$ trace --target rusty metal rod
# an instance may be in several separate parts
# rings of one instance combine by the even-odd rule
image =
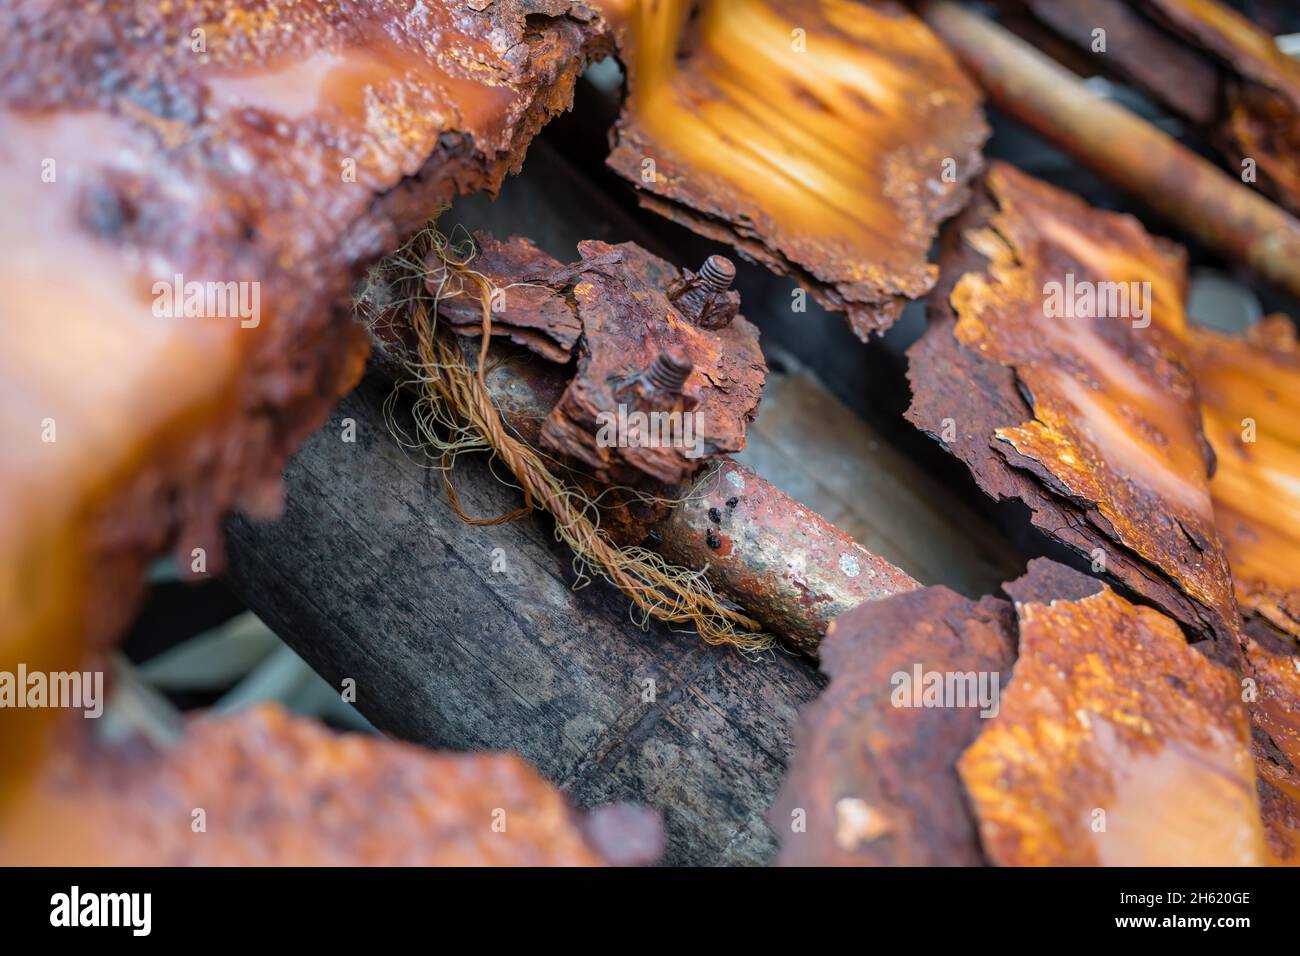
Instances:
[[[1115,185],[1149,205],[1210,248],[1244,264],[1265,279],[1300,297],[1300,221],[1125,108],[1096,95],[1074,74],[996,24],[947,0],[926,5],[923,17],[987,91],[995,103]]]
[[[718,593],[742,608],[795,650],[813,656],[832,619],[861,603],[920,588],[918,582],[743,465],[724,458],[682,493],[683,500],[653,529],[661,539],[657,548],[671,563],[690,568],[706,568],[706,576]],[[509,427],[534,440],[541,421],[548,415],[564,388],[564,373],[553,364],[522,356],[493,366],[487,376],[488,390]],[[392,328],[372,328],[372,366],[391,379],[400,380],[406,348]]]

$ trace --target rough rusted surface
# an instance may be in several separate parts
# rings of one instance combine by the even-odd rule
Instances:
[[[676,563],[693,568],[707,567],[713,585],[797,649],[813,656],[831,621],[860,603],[912,590],[920,586],[910,576],[860,545],[812,511],[791,500],[745,466],[726,460],[702,478],[656,529],[663,553]]]
[[[1247,338],[1238,338],[1195,327],[1191,333],[1191,360],[1196,377],[1207,436],[1216,454],[1217,468],[1210,485],[1218,528],[1225,544],[1241,609],[1259,614],[1275,626],[1300,640],[1300,354],[1291,320],[1277,314],[1254,327]]]
[[[913,400],[908,419],[941,441],[969,466],[983,490],[995,497],[1017,497],[1030,507],[1034,524],[1201,635],[1214,637],[1214,655],[1233,664],[1239,659],[1238,622],[1227,565],[1215,526],[1208,486],[1209,449],[1201,432],[1193,382],[1186,366],[1183,257],[1180,249],[1149,237],[1134,219],[1091,209],[1077,199],[1000,164],[990,169],[979,201],[954,225],[941,258],[951,283],[933,296],[928,333],[909,351]],[[1150,282],[1147,326],[1137,316],[1047,315],[1048,283]]]
[[[651,863],[662,849],[658,820],[630,807],[586,821],[532,767],[515,755],[502,753],[434,754],[415,746],[354,734],[337,734],[312,721],[266,706],[231,717],[200,717],[190,724],[186,740],[162,754],[138,742],[110,749],[85,742],[54,757],[31,795],[0,822],[0,861],[7,865],[365,865],[520,866],[600,865],[608,860],[584,832],[587,826],[621,863]]]
[[[599,502],[601,526],[617,543],[654,546],[673,564],[704,571],[720,595],[745,609],[793,647],[813,656],[831,620],[859,603],[918,587],[914,580],[745,467],[724,458],[689,485],[670,486],[643,473],[632,475],[641,494],[611,487],[594,477],[588,463],[564,456],[572,466],[565,476]],[[495,342],[487,378],[488,391],[508,426],[530,444],[541,443],[543,426],[551,426],[562,398],[571,387],[568,368],[537,360],[517,346]],[[571,303],[590,263],[626,276],[639,291],[637,303],[653,302],[663,309],[664,295],[680,290],[692,271],[679,272],[663,261],[628,245],[615,247],[589,247],[594,257],[566,267],[536,281]],[[393,306],[392,289],[373,281],[363,297],[372,320],[369,324],[378,365],[386,375],[401,380],[413,349]],[[688,336],[725,341],[753,334],[745,320],[734,317],[724,329],[695,330],[674,311],[668,311],[663,326],[679,345]],[[617,359],[617,347],[601,347],[604,364]],[[468,344],[467,361],[476,361],[477,345]],[[730,308],[730,292],[725,306],[714,300],[708,309]],[[724,380],[719,376],[709,376],[707,390]],[[622,346],[636,347],[625,328]],[[631,263],[620,258],[630,248],[636,253]],[[657,291],[650,297],[642,286],[651,282]],[[742,351],[758,354],[751,341]],[[728,401],[749,392],[726,393]],[[598,379],[583,389],[599,389]],[[647,501],[646,492],[661,496]],[[505,273],[498,279],[515,281]]]
[[[200,547],[208,574],[221,566],[220,520],[233,505],[264,515],[278,509],[280,466],[359,376],[366,342],[335,305],[344,299],[361,262],[395,246],[397,238],[458,192],[495,189],[544,121],[569,105],[576,74],[604,41],[585,10],[562,2],[414,3],[362,0],[327,5],[274,0],[75,4],[33,1],[7,5],[0,17],[0,192],[4,298],[0,437],[8,451],[0,462],[0,575],[5,620],[0,662],[69,666],[88,637],[102,642],[116,632],[135,607],[143,565],[170,544],[189,570]],[[169,290],[180,275],[184,282],[245,283],[248,304],[257,283],[260,315],[168,316],[156,284]],[[34,739],[19,727],[5,739]]]
[[[1023,579],[1009,586],[1019,623],[1019,655],[998,716],[987,723],[958,763],[989,859],[1003,865],[1256,865],[1269,861],[1256,791],[1247,714],[1239,680],[1189,647],[1175,623],[1153,609],[1133,606],[1107,588],[1075,600],[1059,599],[1061,574],[1073,575],[1087,592],[1095,581],[1040,560]]]
[[[566,364],[570,359],[582,329],[574,307],[563,295],[563,285],[557,290],[545,281],[563,268],[561,263],[541,251],[526,237],[514,236],[503,242],[482,231],[473,234],[475,253],[469,267],[490,282],[491,335],[505,337],[551,361]],[[457,333],[470,337],[482,337],[482,288],[455,275],[434,255],[428,261],[427,287],[438,299],[438,317],[449,321]]]
[[[1015,652],[1014,618],[1008,602],[988,596],[975,603],[940,585],[862,605],[836,619],[821,648],[822,669],[832,678],[825,692],[802,713],[795,758],[769,819],[781,842],[781,862],[788,865],[981,865],[985,860],[954,764],[982,726],[980,707],[900,706],[912,703],[910,694],[902,694],[904,679],[911,680],[918,666],[922,672],[998,674],[999,686],[1008,678]]]
[[[1023,4],[1037,18],[1079,49],[1088,51],[1088,63],[1097,70],[1111,72],[1151,93],[1182,115],[1202,126],[1214,122],[1220,106],[1220,70],[1211,58],[1171,34],[1143,13],[1139,6],[1126,0],[1024,0]],[[1098,29],[1105,30],[1105,50],[1094,49],[1099,41],[1093,32]]]
[[[1106,30],[1106,48],[1092,59],[1097,68],[1119,74],[1206,131],[1239,172],[1244,158],[1254,159],[1259,187],[1296,213],[1300,206],[1300,64],[1280,50],[1272,36],[1226,5],[1208,0],[1144,0],[1132,4],[1116,0],[1028,0],[1034,15],[1080,49],[1092,50],[1096,28]]]
[[[1244,264],[1269,281],[1300,296],[1300,221],[1242,181],[1240,168],[1224,171],[1118,103],[1102,98],[1074,74],[967,7],[945,0],[935,0],[925,6],[925,18],[997,105],[1115,185],[1224,256]]]
[[[1251,720],[1259,802],[1269,846],[1276,863],[1294,866],[1300,865],[1300,650],[1295,643],[1278,635],[1263,621],[1255,620],[1248,627],[1248,638],[1245,650],[1248,674],[1254,683],[1246,697]]]
[[[756,415],[766,371],[756,328],[741,317],[716,330],[699,327],[666,294],[680,280],[676,268],[632,243],[614,245],[588,240],[578,246],[582,259],[569,268],[570,292],[583,328],[576,375],[541,429],[541,447],[583,466],[599,483],[638,486],[648,478],[672,489],[686,484],[711,457],[742,450],[746,429]]]
[[[1217,140],[1239,170],[1242,159],[1253,159],[1257,165],[1259,186],[1294,212],[1300,212],[1300,63],[1280,50],[1272,35],[1258,28],[1241,14],[1214,0],[1142,0],[1142,5],[1196,49],[1205,51],[1224,66],[1226,73],[1219,102],[1222,115],[1217,118]]]
[[[616,26],[630,91],[609,164],[639,187],[642,204],[801,282],[828,308],[845,311],[860,337],[884,330],[896,320],[906,302],[929,291],[937,275],[926,254],[939,224],[965,203],[987,133],[977,91],[925,25],[894,2],[847,3],[840,0],[710,0],[689,20],[690,3],[605,0],[598,4]]]

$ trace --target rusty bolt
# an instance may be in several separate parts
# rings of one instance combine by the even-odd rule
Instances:
[[[657,389],[670,393],[679,393],[693,369],[693,363],[686,358],[680,348],[670,347],[661,351],[646,371],[645,376],[647,383]]]
[[[729,290],[735,278],[736,272],[735,266],[731,260],[724,256],[714,254],[710,256],[704,263],[698,274],[699,281],[713,295],[724,293]]]

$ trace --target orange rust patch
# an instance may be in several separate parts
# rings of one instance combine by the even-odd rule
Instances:
[[[979,200],[947,234],[943,258],[952,282],[951,294],[931,299],[930,330],[909,352],[914,396],[908,418],[941,440],[970,466],[983,488],[997,497],[1019,497],[1031,507],[1035,524],[1194,630],[1215,637],[1215,655],[1233,666],[1239,665],[1239,623],[1226,558],[1215,526],[1208,481],[1209,447],[1202,433],[1194,383],[1188,370],[1184,255],[1179,247],[1148,236],[1134,218],[1093,210],[1081,201],[1002,164],[992,165]]]
[[[1002,865],[1256,865],[1269,859],[1256,794],[1247,715],[1236,679],[1188,646],[1176,624],[1156,611],[1131,605],[1107,589],[1078,600],[1018,600],[1020,653],[998,714],[960,758],[957,766],[979,822],[981,841],[991,860]]]
[[[1248,340],[1201,329],[1191,331],[1191,356],[1201,401],[1206,434],[1216,454],[1217,468],[1210,486],[1218,526],[1224,541],[1241,607],[1259,614],[1275,626],[1300,640],[1300,349],[1296,345],[1294,327],[1286,317],[1277,315],[1254,327]]]
[[[926,255],[939,223],[959,209],[968,197],[967,182],[981,166],[980,149],[987,134],[977,90],[926,26],[893,2],[848,3],[841,0],[718,0],[704,3],[695,19],[688,19],[689,2],[600,2],[616,25],[631,88],[609,164],[639,187],[643,204],[709,237],[728,242],[752,258],[805,284],[826,307],[845,311],[860,336],[889,328],[907,301],[929,291],[937,274]]]
[[[133,748],[104,752],[84,743],[54,756],[36,787],[0,821],[0,861],[5,865],[594,865],[604,862],[586,841],[566,800],[521,758],[510,754],[432,754],[414,746],[356,734],[339,734],[268,705],[233,717],[206,717],[191,723],[186,741],[164,754]],[[193,808],[205,810],[205,832],[193,831]],[[506,828],[492,826],[502,810]]]

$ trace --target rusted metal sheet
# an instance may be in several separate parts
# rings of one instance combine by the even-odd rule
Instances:
[[[925,19],[998,105],[1136,199],[1155,210],[1212,249],[1243,264],[1293,294],[1300,294],[1300,222],[1234,176],[1206,161],[1130,111],[1091,92],[1078,78],[996,25],[952,2],[936,2],[926,6]]]
[[[1120,75],[1204,130],[1240,173],[1247,158],[1254,164],[1252,182],[1293,212],[1300,212],[1300,62],[1282,52],[1272,36],[1229,7],[1211,0],[1144,0],[1131,4],[1115,0],[1028,0],[1034,15],[1081,49],[1092,50],[1099,41],[1095,31],[1104,31],[1104,49],[1094,51],[1097,68]]]
[[[832,680],[821,696],[802,713],[790,772],[768,818],[781,843],[780,862],[787,865],[980,865],[985,861],[956,769],[956,760],[977,734],[982,721],[978,707],[913,707],[910,683],[917,672],[998,674],[1000,688],[1009,675],[1015,652],[1015,625],[1010,603],[993,597],[972,601],[940,586],[863,604],[836,619],[821,648],[821,668]]]
[[[1141,9],[1142,4],[1121,0],[1022,0],[1033,16],[1088,55],[1088,61],[1098,72],[1113,73],[1143,89],[1198,125],[1207,126],[1215,120],[1220,106],[1221,70],[1204,52],[1196,50],[1157,24]]]
[[[1300,212],[1300,62],[1283,53],[1272,35],[1260,29],[1240,13],[1214,0],[1142,0],[1142,6],[1195,48],[1207,52],[1225,67],[1226,75],[1219,103],[1223,112],[1217,119],[1217,140],[1239,170],[1244,159],[1255,162],[1259,185],[1294,212]]]
[[[1201,328],[1192,329],[1190,355],[1197,382],[1206,434],[1216,453],[1217,468],[1210,486],[1218,528],[1224,541],[1239,603],[1244,611],[1259,614],[1277,628],[1300,640],[1300,349],[1295,342],[1295,328],[1288,318],[1277,314],[1254,327],[1247,338],[1232,337]]]
[[[926,254],[940,223],[966,202],[968,181],[981,167],[980,149],[988,134],[976,90],[924,24],[893,2],[848,3],[841,0],[707,0],[693,17],[689,1],[601,0],[598,5],[614,26],[628,75],[629,92],[609,164],[637,186],[642,204],[711,238],[730,243],[742,254],[798,281],[828,308],[844,311],[860,337],[884,330],[897,319],[905,303],[929,291],[937,275]]]
[[[7,865],[316,866],[320,865],[571,866],[653,862],[662,852],[662,831],[656,814],[632,807],[614,807],[581,815],[525,761],[507,753],[434,754],[412,745],[354,734],[341,734],[268,705],[230,717],[201,716],[190,722],[185,741],[162,753],[138,741],[115,747],[83,741],[54,755],[34,788],[0,820],[0,863]]]
[[[1190,648],[1175,623],[1153,609],[1131,605],[1108,589],[1074,600],[1060,600],[1057,587],[1040,572],[1047,562],[1035,562],[1026,577],[1010,585],[1019,625],[1019,655],[999,710],[957,764],[979,825],[981,842],[991,861],[1004,865],[1259,865],[1269,861],[1257,797],[1248,718],[1239,680]]]
[[[660,550],[674,562],[690,568],[707,568],[711,584],[795,648],[814,656],[831,620],[862,603],[920,587],[910,576],[860,545],[812,511],[789,498],[745,466],[725,460],[693,486],[663,522],[655,527]]]
[[[0,19],[0,187],[4,288],[0,484],[0,602],[4,607],[0,665],[21,659],[51,671],[71,667],[87,639],[103,644],[136,607],[144,564],[170,545],[184,568],[212,573],[221,565],[220,521],[232,506],[266,515],[278,509],[280,466],[360,375],[366,340],[341,308],[361,263],[390,249],[440,203],[463,191],[494,190],[545,120],[566,107],[587,55],[604,51],[605,39],[586,8],[561,2],[428,3],[406,9],[378,0],[328,5],[273,0],[79,4],[29,1],[6,5]],[[23,716],[7,720],[2,747],[37,739]]]
[[[1276,863],[1293,866],[1300,865],[1300,648],[1292,641],[1281,638],[1260,620],[1249,625],[1246,649],[1247,672],[1253,683],[1247,685],[1245,696],[1250,714],[1260,807],[1270,850]]]
[[[935,293],[927,333],[909,352],[913,402],[907,417],[964,461],[987,494],[1024,500],[1035,525],[1199,634],[1214,637],[1214,656],[1234,665],[1239,661],[1239,624],[1228,568],[1214,521],[1207,476],[1212,455],[1201,431],[1195,389],[1187,364],[1184,256],[1177,246],[1149,237],[1133,218],[1094,210],[1078,199],[998,163],[989,170],[976,203],[953,226],[941,258],[950,283]],[[1115,309],[1121,287],[1131,296],[1128,307]],[[1087,304],[1088,289],[1107,302]]]

